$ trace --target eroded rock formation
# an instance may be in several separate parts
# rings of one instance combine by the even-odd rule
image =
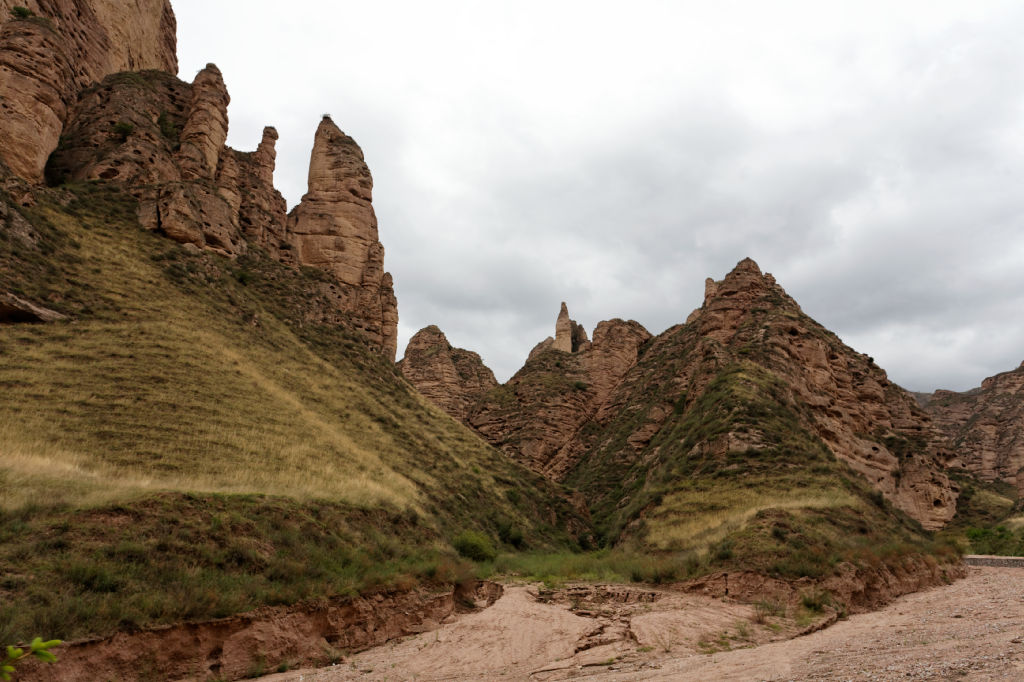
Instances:
[[[439,328],[432,325],[421,330],[411,338],[405,352],[405,357],[397,363],[405,378],[425,396],[454,418],[465,421],[470,409],[482,396],[499,385],[492,371],[485,366],[477,353],[453,347]]]
[[[939,528],[954,515],[958,491],[943,471],[951,453],[938,446],[938,432],[910,394],[892,383],[871,358],[855,352],[803,313],[770,274],[765,274],[748,258],[720,281],[707,280],[704,304],[684,323],[653,338],[637,323],[614,320],[597,325],[592,343],[574,339],[567,309],[563,304],[554,336],[535,347],[526,364],[507,384],[488,391],[470,411],[466,422],[516,460],[552,478],[580,486],[587,498],[642,487],[653,471],[671,468],[664,457],[724,462],[745,452],[786,450],[787,439],[794,438],[811,453],[824,447],[893,503],[928,528]],[[632,503],[628,494],[617,503],[619,508]],[[674,453],[685,442],[688,452]]]
[[[863,476],[897,506],[929,528],[939,528],[955,514],[956,490],[943,472],[946,453],[934,449],[934,426],[909,393],[891,382],[871,358],[854,351],[806,315],[769,274],[762,274],[755,262],[745,258],[723,281],[707,283],[704,305],[691,316],[688,326],[701,338],[699,354],[722,362],[738,356],[751,358],[782,379],[800,405],[806,405],[808,425],[837,457]]]
[[[296,250],[296,259],[300,264],[318,267],[332,273],[347,289],[342,298],[342,307],[354,316],[357,325],[394,359],[397,348],[397,306],[390,274],[383,270],[384,249],[378,238],[377,220],[372,205],[372,179],[361,150],[352,138],[344,134],[326,115],[316,131],[310,165],[307,193],[288,216],[288,232]]]
[[[208,64],[194,79],[191,90],[191,101],[187,117],[180,135],[180,146],[176,154],[182,180],[212,180],[216,177],[220,158],[228,135],[228,124],[227,109],[230,99],[220,70],[214,64]]]
[[[984,379],[981,387],[964,393],[940,390],[932,394],[926,402],[926,410],[933,416],[935,423],[945,438],[945,448],[956,456],[956,463],[986,481],[1003,481],[1017,487],[1020,495],[1024,496],[1024,362],[1017,369]]]
[[[226,147],[229,95],[219,70],[212,64],[201,70],[191,85],[159,71],[115,74],[82,92],[69,115],[60,146],[50,159],[45,172],[52,182],[71,180],[106,180],[120,183],[138,199],[141,224],[176,241],[235,257],[257,247],[284,263],[317,267],[334,276],[323,284],[321,294],[333,303],[333,313],[317,322],[349,324],[363,331],[392,360],[396,353],[397,307],[390,274],[383,271],[383,249],[377,237],[377,225],[371,202],[372,179],[357,145],[326,118],[318,128],[310,171],[310,190],[289,218],[285,200],[273,185],[278,134],[272,126],[265,129],[257,149],[250,154]]]
[[[107,0],[0,0],[0,81],[0,157],[15,174],[33,182],[41,182],[47,157],[57,147],[70,106],[82,89],[110,74],[128,70],[157,69],[176,74],[176,22],[168,0],[136,0],[137,11],[125,12],[120,2]],[[31,14],[23,17],[13,16],[14,6],[24,7]]]
[[[604,408],[612,390],[635,363],[641,347],[651,336],[638,322],[615,319],[598,323],[593,342],[587,341],[585,330],[569,317],[566,305],[562,303],[556,326],[555,340],[549,337],[532,351],[526,365],[504,385],[485,394],[471,410],[466,421],[488,440],[525,465],[556,480],[584,453],[575,437],[583,426]]]

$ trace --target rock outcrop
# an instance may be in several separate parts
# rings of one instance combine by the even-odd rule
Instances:
[[[28,322],[35,323],[55,322],[67,319],[64,315],[55,311],[39,306],[8,292],[2,292],[0,296],[0,324]]]
[[[432,325],[421,330],[411,338],[405,352],[405,356],[398,364],[403,376],[425,396],[454,418],[463,421],[467,418],[471,407],[484,395],[499,385],[492,371],[485,366],[477,353],[453,347],[439,328]]]
[[[342,307],[353,316],[357,325],[393,359],[397,349],[397,304],[394,294],[391,275],[383,270],[384,249],[379,240],[377,221],[372,205],[372,179],[361,150],[352,138],[344,134],[326,115],[316,131],[310,165],[307,192],[288,216],[288,232],[295,248],[297,263],[320,268],[334,275],[345,287],[341,300]]]
[[[567,308],[566,303],[562,301],[559,315],[556,320],[556,332],[552,348],[564,352],[573,352],[572,336],[573,322],[570,318]]]
[[[173,74],[177,71],[176,44],[176,22],[168,0],[136,0],[137,11],[125,13],[120,3],[109,0],[0,0],[0,83],[0,158],[15,174],[32,182],[41,182],[47,157],[57,147],[69,109],[82,89],[112,73],[129,70],[159,69]],[[15,14],[14,7],[25,8]]]
[[[228,132],[227,108],[230,100],[221,72],[213,63],[208,65],[197,74],[192,84],[190,107],[180,137],[180,146],[176,156],[182,180],[213,180],[217,174],[221,153],[224,148]]]
[[[219,70],[211,63],[189,84],[161,71],[115,74],[82,92],[69,114],[60,145],[47,163],[46,174],[53,184],[69,180],[106,180],[119,183],[138,199],[141,224],[174,240],[235,258],[256,246],[276,259],[294,266],[313,266],[333,276],[323,283],[321,294],[332,303],[334,312],[317,322],[347,324],[361,330],[393,360],[397,343],[397,306],[390,274],[383,271],[383,254],[371,201],[372,180],[358,146],[326,118],[318,128],[310,172],[310,191],[288,217],[284,198],[273,186],[278,131],[267,126],[255,152],[240,152],[226,146],[229,95]]]
[[[638,322],[615,319],[598,323],[593,342],[587,341],[585,330],[569,318],[566,303],[562,304],[556,323],[556,339],[549,337],[532,351],[526,365],[504,385],[485,394],[465,419],[469,425],[516,460],[558,481],[584,452],[575,439],[579,430],[603,408],[612,390],[635,363],[642,346],[651,336]]]
[[[945,438],[945,448],[956,456],[956,463],[985,481],[1002,481],[1016,486],[1019,495],[1024,496],[1024,362],[1017,369],[985,379],[980,388],[962,393],[941,390],[934,393],[925,401],[925,408],[932,416],[936,425]]]

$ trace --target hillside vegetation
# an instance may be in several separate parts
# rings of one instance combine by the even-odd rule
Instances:
[[[116,625],[213,616],[263,603],[286,602],[329,591],[359,590],[386,582],[388,573],[431,579],[453,536],[466,529],[521,538],[520,544],[535,548],[572,546],[565,528],[583,529],[556,487],[509,461],[424,400],[354,330],[316,322],[330,278],[319,270],[289,268],[253,252],[236,260],[184,248],[138,227],[133,199],[109,184],[85,183],[34,192],[34,206],[22,209],[5,197],[9,221],[0,234],[0,289],[69,316],[53,324],[0,324],[0,507],[5,515],[0,538],[0,595],[0,641],[35,635],[34,625],[59,638],[79,635]],[[189,571],[218,598],[159,592],[182,583],[181,571]],[[84,613],[66,617],[77,602]],[[346,551],[332,558],[325,547]],[[299,579],[317,572],[319,582]]]

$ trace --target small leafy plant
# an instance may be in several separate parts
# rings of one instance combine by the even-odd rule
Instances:
[[[15,670],[15,664],[29,657],[34,657],[48,663],[56,662],[57,658],[49,649],[61,644],[61,640],[56,640],[43,641],[40,637],[36,637],[29,645],[28,650],[13,646],[8,646],[4,656],[0,663],[0,679],[10,681]]]
[[[12,16],[17,19],[28,19],[34,16],[34,12],[27,8],[23,6],[14,6],[11,10]]]

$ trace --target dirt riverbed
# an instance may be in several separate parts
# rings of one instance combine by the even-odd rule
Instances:
[[[970,568],[966,578],[947,585],[903,596],[878,611],[854,615],[829,627],[799,636],[830,620],[827,610],[814,620],[786,618],[750,606],[689,594],[621,586],[582,587],[550,592],[538,586],[510,586],[492,607],[454,619],[433,631],[401,639],[352,656],[329,668],[292,671],[263,678],[269,682],[330,682],[340,680],[559,680],[581,678],[608,680],[1024,680],[1024,568]]]

